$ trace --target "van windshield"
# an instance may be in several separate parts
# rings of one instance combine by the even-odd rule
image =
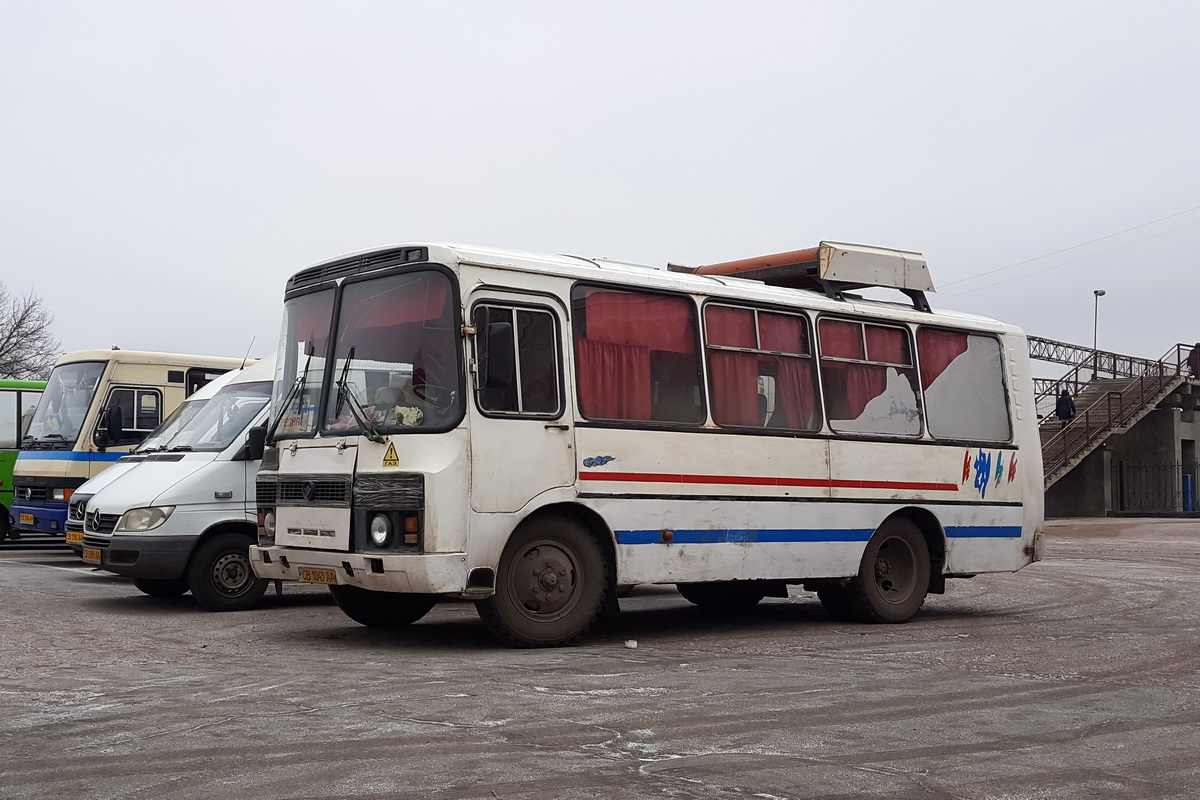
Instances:
[[[72,446],[78,439],[98,384],[106,366],[105,362],[77,362],[56,366],[51,374],[22,444],[23,448],[40,446],[44,449],[46,444]]]
[[[217,391],[188,422],[180,427],[164,446],[168,452],[198,451],[203,452],[218,452],[224,450],[241,435],[270,400],[272,385],[269,381],[230,384]]]
[[[207,399],[188,399],[183,402],[153,431],[146,438],[132,453],[145,453],[165,449],[166,444],[179,430],[188,425],[208,401]]]

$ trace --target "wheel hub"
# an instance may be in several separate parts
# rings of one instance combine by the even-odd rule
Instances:
[[[552,545],[542,545],[528,549],[522,559],[523,568],[518,574],[523,573],[529,576],[528,580],[517,578],[515,588],[521,606],[527,611],[539,616],[556,615],[572,604],[575,598],[575,580],[576,570],[572,554],[563,548]]]
[[[248,565],[239,554],[227,554],[216,561],[213,568],[213,576],[214,584],[218,590],[225,594],[230,595],[239,593],[251,583],[251,575]]]

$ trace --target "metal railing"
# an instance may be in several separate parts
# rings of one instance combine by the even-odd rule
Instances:
[[[1172,388],[1185,377],[1186,354],[1191,352],[1191,345],[1176,344],[1163,358],[1149,364],[1121,390],[1105,392],[1067,424],[1043,443],[1043,457],[1044,475],[1048,482],[1076,458],[1092,450],[1115,429],[1127,426],[1146,412],[1152,403],[1156,403],[1168,388]]]
[[[1172,346],[1162,358],[1155,360],[1090,349],[1038,337],[1029,337],[1031,359],[1074,364],[1074,368],[1057,379],[1034,378],[1035,407],[1040,417],[1049,418],[1053,412],[1056,399],[1065,388],[1073,397],[1078,397],[1091,382],[1099,378],[1126,379],[1161,373],[1164,368],[1175,371],[1171,374],[1182,375],[1186,373],[1186,362],[1193,346],[1180,343]],[[1080,361],[1065,361],[1068,356],[1080,357]]]
[[[1142,463],[1119,461],[1111,465],[1111,507],[1115,512],[1148,514],[1195,513],[1198,509],[1196,493],[1197,479],[1200,475],[1200,464],[1195,462],[1157,463]]]

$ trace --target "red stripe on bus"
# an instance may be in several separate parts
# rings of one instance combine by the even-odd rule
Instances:
[[[729,485],[777,486],[819,488],[900,489],[916,491],[958,491],[958,484],[923,482],[864,480],[839,480],[808,478],[668,474],[589,471],[579,473],[580,480],[592,481]]]

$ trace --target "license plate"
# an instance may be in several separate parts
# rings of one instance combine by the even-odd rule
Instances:
[[[99,564],[101,561],[101,553],[100,549],[92,548],[84,548],[82,552],[82,560],[86,562]]]
[[[310,568],[299,568],[299,581],[304,582],[330,584],[336,584],[336,575],[334,569]]]
[[[82,543],[83,539],[83,531],[68,531],[66,535],[66,541],[69,543]]]
[[[30,513],[19,513],[19,524],[28,524],[32,525],[35,521],[34,514]]]

